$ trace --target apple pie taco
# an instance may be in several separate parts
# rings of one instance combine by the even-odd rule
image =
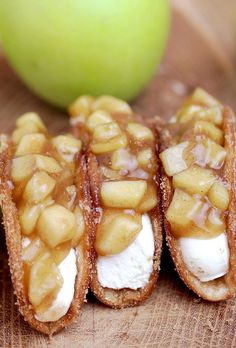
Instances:
[[[87,291],[89,279],[89,234],[91,229],[90,212],[90,200],[85,157],[80,155],[81,141],[70,135],[50,136],[39,116],[34,113],[28,113],[21,116],[17,121],[15,130],[10,137],[2,135],[0,141],[0,179],[1,203],[12,281],[20,312],[28,323],[37,330],[50,335],[68,325],[75,320],[82,305]]]
[[[156,151],[155,135],[143,122],[142,118],[134,114],[127,102],[108,96],[103,96],[96,99],[89,96],[81,96],[69,108],[74,134],[79,137],[83,137],[87,150],[87,161],[93,210],[93,236],[91,244],[92,253],[91,288],[97,298],[105,304],[114,308],[119,308],[137,305],[148,297],[155,285],[160,267],[160,258],[162,247],[162,222],[159,186],[159,169]]]
[[[236,214],[236,199],[235,195],[236,171],[236,138],[235,117],[230,107],[225,107],[217,100],[198,87],[187,100],[168,126],[161,131],[161,151],[160,156],[163,166],[163,172],[161,176],[161,183],[163,207],[165,218],[165,227],[169,249],[178,273],[187,286],[204,299],[211,301],[223,300],[233,296],[236,288],[236,232],[235,228]]]

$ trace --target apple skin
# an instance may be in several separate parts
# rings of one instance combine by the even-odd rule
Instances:
[[[8,0],[0,0],[0,35],[5,54],[14,69],[22,79],[37,95],[55,105],[65,107],[77,97],[82,94],[90,94],[96,96],[103,94],[110,94],[126,100],[132,100],[147,85],[162,57],[166,43],[169,29],[170,9],[168,0]]]

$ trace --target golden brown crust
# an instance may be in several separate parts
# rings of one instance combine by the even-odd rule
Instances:
[[[230,108],[226,107],[224,110],[224,119],[223,130],[225,134],[225,146],[227,153],[226,163],[224,169],[224,174],[226,181],[230,184],[231,190],[231,199],[229,207],[229,214],[227,218],[227,234],[230,251],[230,268],[228,274],[225,276],[215,280],[207,282],[202,282],[195,277],[186,267],[183,261],[181,251],[178,244],[178,240],[174,238],[171,229],[170,223],[164,217],[164,223],[166,235],[166,240],[177,271],[184,282],[191,289],[199,296],[208,301],[218,301],[228,299],[234,295],[236,288],[236,262],[235,264],[236,246],[235,242],[236,240],[235,221],[236,215],[236,190],[235,186],[236,174],[236,133],[235,116]],[[161,170],[161,182],[162,198],[163,212],[165,214],[171,202],[173,195],[172,180],[165,173],[163,167]],[[171,137],[170,132],[166,129],[161,132],[161,151],[162,151],[171,146],[173,141]]]
[[[96,265],[97,254],[94,248],[95,234],[96,227],[99,222],[99,211],[100,205],[98,191],[99,193],[99,186],[98,163],[95,155],[88,153],[88,171],[90,180],[90,184],[93,206],[93,220],[94,224],[91,245],[91,258],[92,262],[91,275],[91,288],[97,298],[105,304],[113,308],[123,308],[137,305],[144,301],[151,293],[156,283],[160,267],[160,259],[161,255],[163,238],[162,237],[162,220],[160,195],[159,172],[157,172],[156,179],[158,203],[156,207],[149,214],[152,222],[154,234],[155,247],[153,267],[153,271],[151,275],[148,283],[143,289],[133,290],[125,288],[120,290],[111,289],[102,287],[98,280]]]
[[[0,178],[1,206],[3,214],[3,221],[5,229],[6,242],[9,258],[9,263],[12,281],[19,309],[24,318],[33,328],[46,334],[51,335],[67,326],[76,320],[85,297],[88,288],[90,260],[89,256],[90,252],[90,239],[89,235],[91,230],[90,205],[90,198],[88,185],[86,164],[85,157],[82,156],[77,159],[78,164],[76,176],[76,185],[81,194],[83,211],[87,229],[81,241],[79,246],[76,250],[77,256],[77,263],[78,273],[76,278],[74,298],[68,311],[62,318],[55,322],[50,322],[46,323],[38,321],[34,316],[34,311],[32,306],[29,301],[24,289],[23,282],[23,263],[21,257],[21,231],[19,222],[17,209],[12,198],[12,192],[13,186],[11,182],[9,173],[11,157],[11,144],[9,140],[6,136],[1,136],[0,143]]]
[[[229,213],[227,219],[227,235],[229,243],[230,251],[230,271],[226,278],[229,286],[232,293],[236,291],[236,121],[235,116],[233,112],[229,107],[225,107],[224,114],[224,119],[223,130],[225,134],[225,145],[227,153],[226,164],[224,169],[224,173],[225,177],[231,188],[230,196]]]

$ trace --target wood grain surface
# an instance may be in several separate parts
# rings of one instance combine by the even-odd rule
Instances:
[[[50,339],[30,329],[19,314],[16,306],[11,284],[3,235],[0,232],[0,347],[36,348],[41,347],[151,347],[236,347],[236,300],[214,304],[198,299],[179,279],[174,270],[167,251],[164,252],[160,278],[153,294],[142,306],[120,310],[112,310],[98,303],[90,294],[77,323]],[[167,118],[171,116],[184,98],[197,85],[201,85],[236,110],[236,81],[233,26],[233,12],[236,18],[235,1],[205,0],[198,1],[180,0],[173,0],[173,20],[171,34],[166,54],[160,69],[148,87],[137,100],[133,102],[133,107],[148,116],[157,114]],[[31,93],[18,79],[0,54],[0,128],[3,133],[12,129],[17,116],[26,111],[33,110],[39,112],[50,130],[57,132],[64,131],[68,128],[67,117],[62,112],[47,105]]]

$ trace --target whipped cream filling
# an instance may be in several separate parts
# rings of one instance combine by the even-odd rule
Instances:
[[[229,250],[227,238],[226,234],[223,233],[218,236],[214,238],[206,239],[184,238],[179,238],[179,244],[182,254],[183,260],[188,270],[202,282],[207,282],[221,277],[227,273],[229,268]]]
[[[136,238],[125,250],[118,254],[111,256],[98,256],[97,263],[97,274],[99,283],[104,287],[107,287],[113,289],[120,289],[127,288],[135,290],[144,287],[148,282],[153,269],[154,241],[153,231],[151,221],[147,213],[142,216],[142,229]]]

